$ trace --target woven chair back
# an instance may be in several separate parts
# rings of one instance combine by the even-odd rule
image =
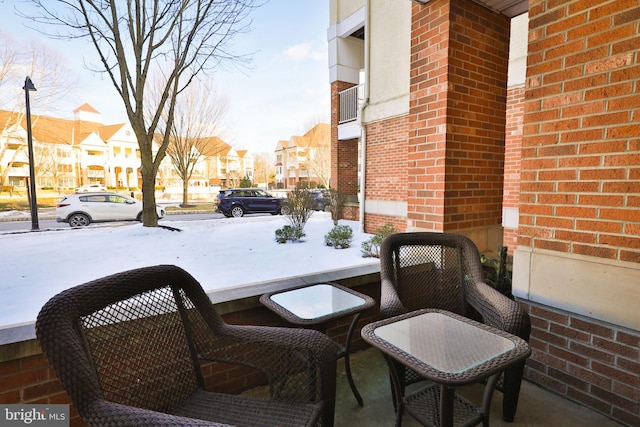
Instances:
[[[167,411],[195,391],[199,387],[198,367],[194,365],[187,331],[178,310],[177,294],[187,308],[194,308],[192,304],[181,291],[175,294],[171,287],[166,286],[108,305],[104,308],[81,318],[88,349],[106,399],[118,403],[158,411]]]
[[[460,259],[460,252],[458,248],[441,245],[406,245],[397,247],[393,252],[392,259],[393,274],[398,295],[405,308],[409,311],[425,308],[435,308],[447,310],[460,314],[464,313],[463,294],[463,288],[462,284],[466,273]]]

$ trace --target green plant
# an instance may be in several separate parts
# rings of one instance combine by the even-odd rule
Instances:
[[[240,188],[251,188],[253,185],[253,183],[250,178],[246,175],[245,175],[240,182],[239,185]]]
[[[379,258],[379,254],[380,246],[385,238],[392,234],[398,232],[394,225],[388,222],[383,225],[382,227],[377,230],[375,235],[368,240],[362,243],[361,248],[361,252],[363,257],[374,257]]]
[[[498,259],[488,257],[482,253],[481,258],[481,262],[483,266],[484,278],[487,283],[492,285],[495,289],[506,296],[512,298],[512,272],[507,269],[507,259],[508,247],[503,246],[498,249],[499,255]]]
[[[342,249],[350,247],[350,245],[353,239],[353,231],[351,227],[346,225],[335,225],[324,237],[325,241],[325,245],[334,247],[336,249]]]
[[[285,226],[275,231],[275,236],[276,242],[281,243],[285,243],[289,241],[295,242],[305,236],[305,233],[301,230],[290,225],[285,225]]]

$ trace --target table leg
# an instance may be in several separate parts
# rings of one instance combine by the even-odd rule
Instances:
[[[345,368],[349,384],[352,391],[355,397],[358,402],[359,406],[363,407],[363,400],[356,386],[352,377],[350,365],[350,352],[351,340],[354,330],[359,319],[362,313],[357,313],[354,318],[349,328],[346,339],[344,355],[345,361]]]
[[[496,374],[488,378],[485,388],[483,396],[482,412],[483,418],[483,427],[489,427],[490,410],[492,397],[494,391],[498,380],[501,374]]]
[[[455,389],[448,387],[444,385],[440,385],[440,427],[453,427],[453,407],[454,403]]]
[[[403,402],[404,398],[403,383],[400,379],[397,367],[397,363],[390,357],[383,353],[383,355],[388,366],[391,382],[393,403],[396,410],[396,420],[395,427],[401,427],[404,406]]]

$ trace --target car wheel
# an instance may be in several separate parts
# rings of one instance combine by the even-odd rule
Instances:
[[[136,220],[139,222],[143,222],[143,213],[141,212],[137,215]]]
[[[291,211],[290,207],[286,205],[282,205],[280,209],[280,214],[284,215],[288,215]]]
[[[240,206],[235,206],[231,208],[230,212],[232,217],[241,217],[244,215],[244,211],[242,207]]]
[[[70,216],[68,221],[70,226],[73,227],[84,227],[89,225],[91,221],[90,220],[90,219],[86,214],[77,213]]]

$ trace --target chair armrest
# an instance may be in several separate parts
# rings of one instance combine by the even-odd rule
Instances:
[[[182,417],[155,411],[143,409],[116,403],[100,399],[93,402],[86,407],[83,414],[83,418],[91,425],[96,427],[105,426],[136,427],[178,426],[211,427],[228,427],[228,425],[197,419]]]
[[[289,400],[306,403],[324,401],[322,420],[322,425],[332,425],[334,416],[336,385],[337,345],[325,335],[317,331],[308,329],[262,326],[246,326],[224,324],[220,327],[208,342],[197,342],[201,359],[245,366],[257,369],[266,375],[273,397],[284,396]]]
[[[466,298],[469,303],[482,317],[485,324],[492,326],[517,336],[527,341],[529,339],[531,327],[529,315],[524,310],[516,301],[512,300],[499,292],[484,282],[475,282],[466,286]]]
[[[229,344],[229,348],[237,346],[257,346],[281,351],[290,350],[307,351],[311,354],[317,355],[316,359],[328,362],[336,358],[335,345],[327,336],[315,330],[279,327],[233,325],[225,324],[216,331],[213,338],[219,346],[221,340]],[[220,349],[215,348],[215,345],[210,346],[205,343],[199,342],[198,346],[203,357],[214,356],[218,359],[221,355],[228,362],[234,361],[234,353],[226,351],[224,347]],[[250,356],[268,359],[264,353],[260,354],[253,352],[250,354],[239,354],[236,362],[243,363],[247,360],[244,358]]]
[[[380,312],[381,318],[389,318],[398,315],[403,314],[407,311],[403,305],[391,280],[383,277],[381,280]]]

